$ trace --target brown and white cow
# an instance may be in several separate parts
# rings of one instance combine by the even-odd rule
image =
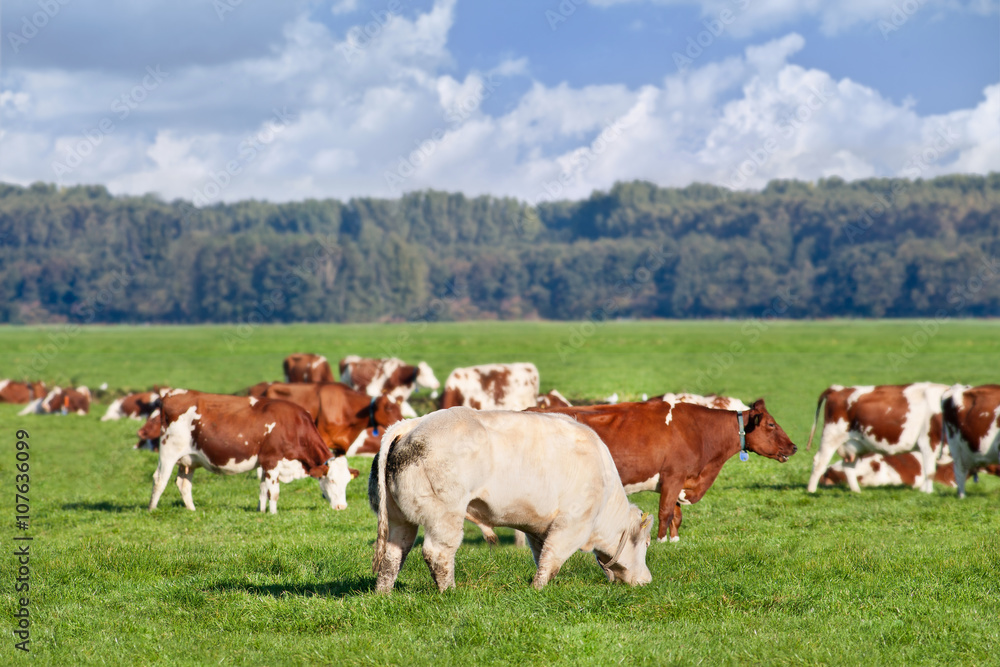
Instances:
[[[417,417],[416,413],[407,401],[412,393],[420,388],[433,390],[432,398],[436,398],[440,383],[427,363],[422,361],[416,366],[412,366],[397,358],[364,358],[354,355],[349,355],[339,361],[340,381],[354,389],[373,397],[384,394],[394,399],[401,398],[403,416],[407,418]]]
[[[117,399],[110,404],[101,421],[117,420],[125,417],[138,420],[147,419],[158,406],[161,391],[166,392],[169,388],[163,388],[144,392],[132,393]]]
[[[313,419],[325,443],[332,449],[342,453],[348,451],[360,434],[367,428],[385,428],[402,419],[400,401],[385,395],[371,397],[362,392],[356,391],[341,383],[272,383],[267,387],[264,395],[268,398],[289,401],[305,409]]]
[[[562,408],[544,411],[568,415],[593,429],[607,445],[615,462],[626,492],[655,491],[660,492],[658,539],[666,542],[668,530],[671,541],[678,541],[682,516],[680,505],[697,503],[709,489],[726,461],[741,451],[740,420],[742,416],[745,438],[745,450],[783,463],[798,450],[768,411],[762,398],[746,411],[738,412],[719,410],[691,404],[654,401]]]
[[[554,389],[545,394],[539,395],[536,399],[536,407],[543,408],[568,407],[572,407],[572,403],[559,392]]]
[[[824,425],[820,445],[814,458],[812,471],[807,489],[811,493],[816,491],[821,477],[829,465],[834,453],[839,452],[850,467],[860,453],[871,452],[891,455],[914,451],[919,451],[925,476],[922,491],[933,493],[933,474],[937,463],[930,441],[931,417],[941,412],[940,401],[947,386],[928,382],[903,385],[858,386],[850,387],[832,385],[820,395],[807,449],[811,446],[820,412],[825,402]],[[859,492],[861,486],[851,486],[852,491]],[[849,482],[854,478],[848,475]]]
[[[286,382],[335,382],[328,360],[321,355],[301,353],[289,355],[283,362],[283,368]]]
[[[35,414],[71,414],[85,415],[89,413],[91,398],[90,390],[85,386],[80,386],[75,389],[56,387],[49,391],[44,398],[33,400],[17,414],[20,416]]]
[[[944,435],[954,461],[955,478],[959,498],[965,498],[965,485],[968,474],[980,466],[1000,463],[1000,385],[985,385],[974,387],[957,384],[945,390],[941,400]]]
[[[159,462],[153,477],[153,487],[149,508],[155,510],[175,465],[181,466],[176,480],[184,503],[189,510],[195,510],[191,492],[191,477],[195,468],[202,467],[219,474],[236,474],[260,468],[262,472],[260,485],[259,510],[275,514],[280,484],[309,476],[318,480],[323,496],[334,510],[347,509],[346,487],[353,477],[344,456],[333,456],[319,435],[309,415],[301,408],[285,401],[189,392],[164,397],[161,402]]]
[[[667,393],[657,398],[667,403],[688,403],[718,409],[736,411],[744,411],[751,408],[738,399],[715,394],[701,395],[686,393]]]
[[[28,403],[34,400],[44,398],[48,390],[44,382],[20,382],[7,379],[0,380],[0,403],[23,404]]]
[[[607,448],[592,430],[559,415],[503,411],[480,411],[458,407],[400,423],[390,429],[369,477],[369,503],[378,519],[373,569],[377,574],[376,591],[389,593],[422,524],[424,528],[423,556],[440,591],[455,586],[454,558],[463,540],[463,521],[467,514],[483,524],[515,527],[526,533],[537,568],[532,586],[541,590],[577,550],[593,552],[608,580],[641,586],[653,580],[645,561],[652,520],[634,505],[629,504]]]
[[[894,455],[887,455],[868,453],[860,456],[852,472],[860,487],[905,486],[917,489],[922,488],[925,478],[919,456],[912,452]],[[827,468],[820,480],[822,486],[849,485],[844,461],[839,461]],[[953,488],[957,486],[953,462],[938,461],[934,476],[934,482]],[[974,471],[1000,476],[1000,464],[990,464],[979,467]]]
[[[508,364],[492,364],[454,369],[446,380],[440,408],[445,409],[458,406],[471,407],[475,409],[490,410],[498,409],[518,411],[537,406],[540,380],[538,369],[531,363],[512,363]]]

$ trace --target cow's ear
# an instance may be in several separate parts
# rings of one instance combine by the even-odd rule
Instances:
[[[755,428],[759,426],[763,415],[760,413],[756,413],[751,416],[750,421],[751,425]]]
[[[350,468],[349,467],[349,471],[351,475],[352,480],[356,478],[360,475],[360,471],[356,469]]]
[[[312,477],[319,479],[327,475],[329,468],[328,464],[325,464],[315,467],[311,470],[307,473]]]

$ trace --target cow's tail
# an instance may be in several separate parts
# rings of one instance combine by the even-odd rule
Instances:
[[[829,395],[834,391],[834,387],[830,387],[820,394],[817,404],[814,419],[807,444],[806,451],[810,451],[813,440],[821,409],[823,405],[827,400]]]
[[[377,515],[377,533],[372,568],[373,572],[377,574],[380,570],[386,551],[388,539],[388,517],[386,469],[386,463],[391,449],[398,441],[412,430],[420,419],[399,421],[387,429],[381,440],[380,447],[376,460],[377,469],[373,467],[371,474],[376,475],[377,483],[374,485],[378,492]],[[373,486],[370,482],[369,487]]]

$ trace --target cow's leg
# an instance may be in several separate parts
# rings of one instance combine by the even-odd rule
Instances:
[[[452,516],[444,516],[432,524],[425,527],[425,531],[423,547],[423,557],[440,592],[455,587],[454,571],[455,567],[455,555],[463,539],[463,525],[464,517],[459,517],[457,521]]]
[[[674,516],[669,528],[670,534],[670,540],[674,542],[679,541],[679,531],[682,521],[681,505],[678,503],[674,510]]]
[[[153,477],[153,486],[151,498],[149,505],[149,510],[155,510],[159,501],[169,481],[170,476],[177,459],[166,459],[161,454],[157,468],[154,472]]]
[[[924,480],[922,490],[926,493],[933,493],[933,482],[936,469],[936,458],[932,450],[928,441],[921,446],[920,452],[924,473]]]
[[[537,568],[540,562],[540,558],[543,542],[540,538],[532,534],[528,533],[526,537],[527,542],[532,554],[533,560]]]
[[[556,529],[550,529],[542,546],[538,559],[538,568],[532,583],[533,587],[537,590],[541,590],[552,578],[558,574],[562,564],[579,549],[579,545],[586,539],[579,539],[579,529],[562,530]]]
[[[846,479],[850,490],[857,493],[861,493],[861,488],[858,481],[856,466],[860,458],[856,458],[850,462],[844,461],[843,470]]]
[[[522,548],[526,546],[526,537],[524,532],[514,529],[514,543],[516,547],[520,547]]]
[[[192,479],[194,467],[186,466],[180,465],[178,471],[176,482],[178,487],[184,504],[187,509],[194,511],[195,507],[193,502],[192,491]]]
[[[259,511],[264,513],[266,500],[270,514],[277,514],[277,509],[276,509],[279,492],[279,483],[276,470],[265,471],[260,480]]]
[[[661,488],[658,517],[659,521],[657,537],[659,542],[667,542],[668,531],[672,533],[671,527],[678,509],[677,505],[682,483],[665,481],[670,479],[661,472]],[[671,534],[669,538],[671,542],[679,542],[679,536]]]
[[[816,492],[819,481],[828,466],[834,454],[847,440],[846,427],[839,422],[835,422],[824,426],[822,438],[813,462],[813,468],[807,488],[808,492],[812,493]]]
[[[954,475],[957,487],[958,494],[958,498],[966,498],[965,487],[968,474],[968,470],[959,456],[953,459],[953,465]]]
[[[418,531],[418,526],[402,520],[395,520],[390,517],[385,552],[381,565],[377,574],[376,591],[380,593],[387,593],[391,592],[400,571],[416,539]]]

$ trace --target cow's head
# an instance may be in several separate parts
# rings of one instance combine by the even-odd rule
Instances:
[[[745,426],[747,449],[767,458],[771,458],[783,463],[798,450],[783,429],[766,409],[764,399],[759,399],[752,406],[747,415]]]
[[[343,510],[347,508],[346,490],[349,482],[358,476],[359,471],[348,467],[346,455],[338,455],[323,464],[309,471],[310,475],[318,479],[323,498],[329,502],[332,509],[337,510]]]
[[[370,409],[372,416],[370,420],[373,420],[377,426],[386,428],[402,420],[403,419],[401,406],[403,400],[401,396],[391,398],[387,395],[382,395],[376,398]]]
[[[416,383],[418,387],[436,390],[440,388],[440,383],[434,374],[430,366],[425,361],[420,361],[417,366],[418,372],[416,379]]]
[[[595,549],[595,556],[610,582],[619,581],[633,586],[649,584],[652,580],[652,576],[646,564],[646,556],[651,537],[653,518],[650,514],[644,513],[635,505],[629,505],[629,524],[617,545],[617,553],[602,553]]]
[[[161,414],[159,409],[155,409],[142,427],[137,432],[139,440],[134,447],[136,449],[147,449],[154,452],[159,450],[160,439],[162,431],[162,423]]]

